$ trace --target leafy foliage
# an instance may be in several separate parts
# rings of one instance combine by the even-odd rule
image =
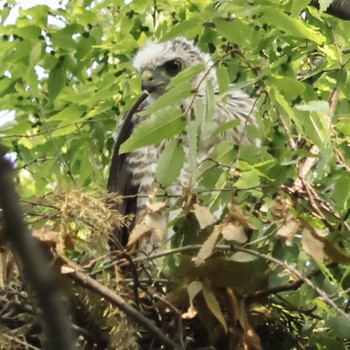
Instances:
[[[176,233],[171,243],[173,249],[162,263],[162,275],[168,278],[166,300],[177,308],[189,331],[184,335],[178,330],[166,330],[176,340],[183,336],[191,349],[212,343],[218,348],[234,344],[254,349],[285,348],[344,349],[350,333],[349,298],[350,227],[348,218],[350,201],[349,102],[350,98],[348,22],[323,14],[330,2],[322,0],[320,11],[308,6],[309,1],[294,0],[218,1],[135,0],[127,4],[123,1],[72,0],[54,11],[44,4],[21,11],[14,25],[5,22],[16,3],[9,0],[0,11],[0,103],[2,110],[16,114],[13,120],[0,125],[0,139],[16,156],[18,188],[24,198],[35,202],[57,188],[104,188],[113,142],[112,133],[122,116],[133,104],[140,92],[140,80],[132,70],[131,59],[137,49],[150,38],[164,40],[180,35],[194,40],[203,51],[211,53],[216,65],[220,91],[218,97],[208,88],[206,105],[197,102],[193,92],[186,82],[201,71],[202,67],[195,67],[178,76],[167,93],[144,113],[145,122],[121,148],[125,152],[170,138],[157,169],[157,180],[164,186],[170,185],[181,170],[185,157],[189,156],[193,175],[193,187],[171,206],[182,210],[171,224]],[[198,142],[203,125],[210,125],[210,112],[216,98],[224,101],[229,83],[245,90],[256,100],[255,111],[259,128],[248,128],[248,134],[263,141],[261,147],[246,145],[235,147],[224,139],[202,164],[195,162],[201,146]],[[97,255],[87,251],[82,261],[79,239],[89,241],[80,228],[78,238],[72,233],[72,247],[69,257],[79,263],[95,260]],[[183,112],[174,108],[182,98],[192,98],[198,120],[186,124]],[[159,212],[150,208],[146,232],[158,229]],[[184,155],[180,140],[184,132],[188,135],[190,154]],[[228,203],[219,218],[211,220],[214,213]],[[236,125],[221,125],[216,134],[222,133]],[[196,321],[200,321],[208,336],[204,339]],[[72,218],[79,224],[79,212],[71,211]],[[58,222],[49,220],[41,225],[50,227]],[[283,344],[272,343],[282,336]],[[69,230],[76,229],[75,224],[70,222]]]

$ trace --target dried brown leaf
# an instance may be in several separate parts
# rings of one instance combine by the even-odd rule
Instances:
[[[192,319],[197,316],[197,312],[198,313],[196,309],[193,305],[190,305],[186,312],[185,312],[180,316],[184,319]]]
[[[138,242],[145,237],[150,235],[150,230],[147,225],[146,226],[143,220],[142,222],[136,225],[132,231],[129,237],[128,243],[127,244],[127,248],[131,247],[133,245]]]
[[[271,213],[275,221],[279,221],[284,220],[287,216],[292,206],[291,201],[282,194],[278,194],[274,200],[273,201],[270,207]]]
[[[194,204],[194,209],[193,211],[199,224],[201,229],[203,229],[211,225],[215,222],[215,219],[213,215],[209,210],[209,209],[203,206],[197,205],[199,204]]]
[[[38,229],[32,230],[32,235],[40,240],[40,241],[48,243],[55,244],[55,245],[59,243],[61,239],[61,235],[60,232],[56,231],[49,230],[45,228],[42,228]]]
[[[202,291],[203,285],[202,287],[202,282],[198,281],[193,281],[188,285],[187,289],[189,297],[190,306],[186,312],[182,314],[182,318],[185,319],[190,319],[194,318],[197,314],[197,311],[193,304],[193,300],[198,294],[198,293]]]
[[[324,240],[324,248],[325,254],[331,258],[334,261],[338,263],[343,264],[350,265],[350,255],[343,251],[338,247],[336,246],[331,242],[327,240]]]
[[[258,336],[253,328],[250,324],[247,314],[244,301],[245,300],[241,299],[237,301],[238,309],[238,319],[243,331],[242,342],[243,348],[246,349],[259,350],[263,350],[260,340],[259,336]]]
[[[142,221],[135,226],[130,235],[128,242],[127,247],[129,247],[147,237],[147,238],[151,237],[155,242],[163,241],[166,233],[167,227],[166,217],[160,212],[155,211],[147,214]],[[160,206],[156,206],[156,208],[161,208]]]
[[[248,239],[244,231],[243,227],[239,226],[230,223],[223,227],[223,228],[221,232],[224,239],[230,241],[234,241],[240,243],[245,243]]]
[[[193,281],[188,285],[187,290],[189,295],[189,299],[191,304],[193,303],[193,300],[199,292],[203,289],[203,285],[202,282],[198,281]]]
[[[66,274],[74,273],[76,269],[71,266],[67,265],[62,265],[61,268],[61,272],[63,275]]]
[[[211,255],[216,244],[221,237],[221,235],[222,225],[216,225],[213,231],[206,241],[204,242],[199,251],[196,257],[193,258],[193,262],[194,261],[196,266],[198,266],[204,263],[207,258]]]
[[[212,290],[209,285],[203,284],[203,293],[204,299],[208,307],[213,314],[218,320],[221,323],[227,333],[227,324],[219,303]]]
[[[283,241],[284,241],[287,246],[291,246],[293,242],[295,235],[297,232],[300,226],[300,222],[294,218],[290,218],[292,219],[287,220],[279,229],[276,234]]]
[[[258,257],[248,253],[244,252],[235,252],[230,258],[230,260],[237,262],[250,262],[254,261],[258,259]]]
[[[152,203],[148,202],[146,204],[147,210],[151,213],[152,213],[158,212],[165,208],[167,204],[164,202],[156,202]]]
[[[316,260],[322,262],[323,262],[325,254],[324,249],[324,243],[322,242],[313,235],[308,229],[304,229],[302,233],[302,237],[301,242],[303,250],[310,255]]]
[[[230,215],[232,220],[238,223],[245,228],[248,228],[253,230],[257,230],[257,227],[253,224],[250,221],[250,217],[244,213],[241,207],[237,205],[233,204],[229,206],[230,211],[229,213]]]
[[[155,234],[158,239],[162,241],[164,238],[166,233],[167,227],[166,217],[162,214],[158,212],[154,212],[149,214],[145,216],[144,221],[145,224],[152,233],[153,234]]]

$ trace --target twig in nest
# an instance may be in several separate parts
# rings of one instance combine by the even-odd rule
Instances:
[[[113,305],[117,307],[127,315],[127,316],[153,334],[164,345],[169,349],[182,350],[183,348],[174,342],[163,333],[152,321],[148,319],[141,313],[136,309],[129,304],[121,297],[111,290],[98,282],[85,273],[78,271],[75,267],[69,266],[67,275],[76,282],[83,286],[89,290],[101,296],[107,300]]]

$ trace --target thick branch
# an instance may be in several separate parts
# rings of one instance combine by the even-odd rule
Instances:
[[[12,170],[9,162],[4,157],[6,151],[4,147],[0,144],[0,207],[3,211],[4,231],[4,238],[9,244],[16,258],[24,278],[29,285],[31,294],[44,330],[45,338],[45,348],[48,350],[71,350],[75,349],[73,333],[64,298],[61,292],[61,284],[57,273],[50,267],[50,263],[46,258],[42,249],[38,241],[33,238],[29,233],[19,204],[19,197],[15,190],[15,188],[12,178]]]
[[[111,290],[101,284],[90,276],[75,269],[72,269],[75,271],[69,271],[68,276],[81,285],[93,292],[101,296],[107,300],[113,305],[117,307],[127,315],[131,319],[143,327],[157,337],[158,340],[169,349],[181,350],[182,348],[165,335],[152,321],[148,319],[141,313],[129,304],[122,298]]]

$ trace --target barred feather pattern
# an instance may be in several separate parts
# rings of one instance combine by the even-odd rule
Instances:
[[[244,92],[232,86],[225,99],[216,102],[209,130],[201,129],[201,137],[198,147],[198,164],[205,160],[217,143],[223,140],[227,140],[237,145],[251,143],[259,146],[260,140],[250,140],[245,132],[247,124],[255,124],[253,110],[255,101]],[[135,56],[134,65],[141,74],[144,69],[155,70],[162,66],[164,61],[180,56],[187,66],[205,62],[207,69],[195,79],[192,83],[197,92],[196,98],[202,99],[205,104],[205,94],[206,84],[209,80],[216,91],[218,87],[215,69],[209,56],[199,51],[192,43],[183,38],[178,38],[161,44],[151,42]],[[117,174],[117,176],[127,176],[131,185],[137,192],[136,205],[135,220],[134,224],[139,222],[145,216],[145,206],[148,194],[157,186],[155,182],[155,173],[158,160],[168,140],[164,140],[161,144],[144,147],[129,153],[124,161],[127,162],[125,174]],[[167,192],[172,194],[181,195],[183,189],[196,184],[191,184],[191,173],[189,161],[189,151],[187,135],[183,135],[182,143],[185,154],[185,163],[177,181]],[[240,122],[238,126],[214,137],[213,132],[221,125],[237,118]],[[181,106],[184,111],[191,110],[186,116],[188,120],[192,120],[196,117],[191,107],[191,98],[181,102]],[[148,97],[141,109],[145,108],[159,96],[156,91]],[[140,123],[142,118],[136,112],[131,121],[133,130]],[[129,195],[132,193],[126,193],[125,188],[115,188],[122,195]],[[122,137],[117,131],[117,139]],[[160,58],[163,51],[165,58]],[[122,214],[130,214],[128,211]]]

